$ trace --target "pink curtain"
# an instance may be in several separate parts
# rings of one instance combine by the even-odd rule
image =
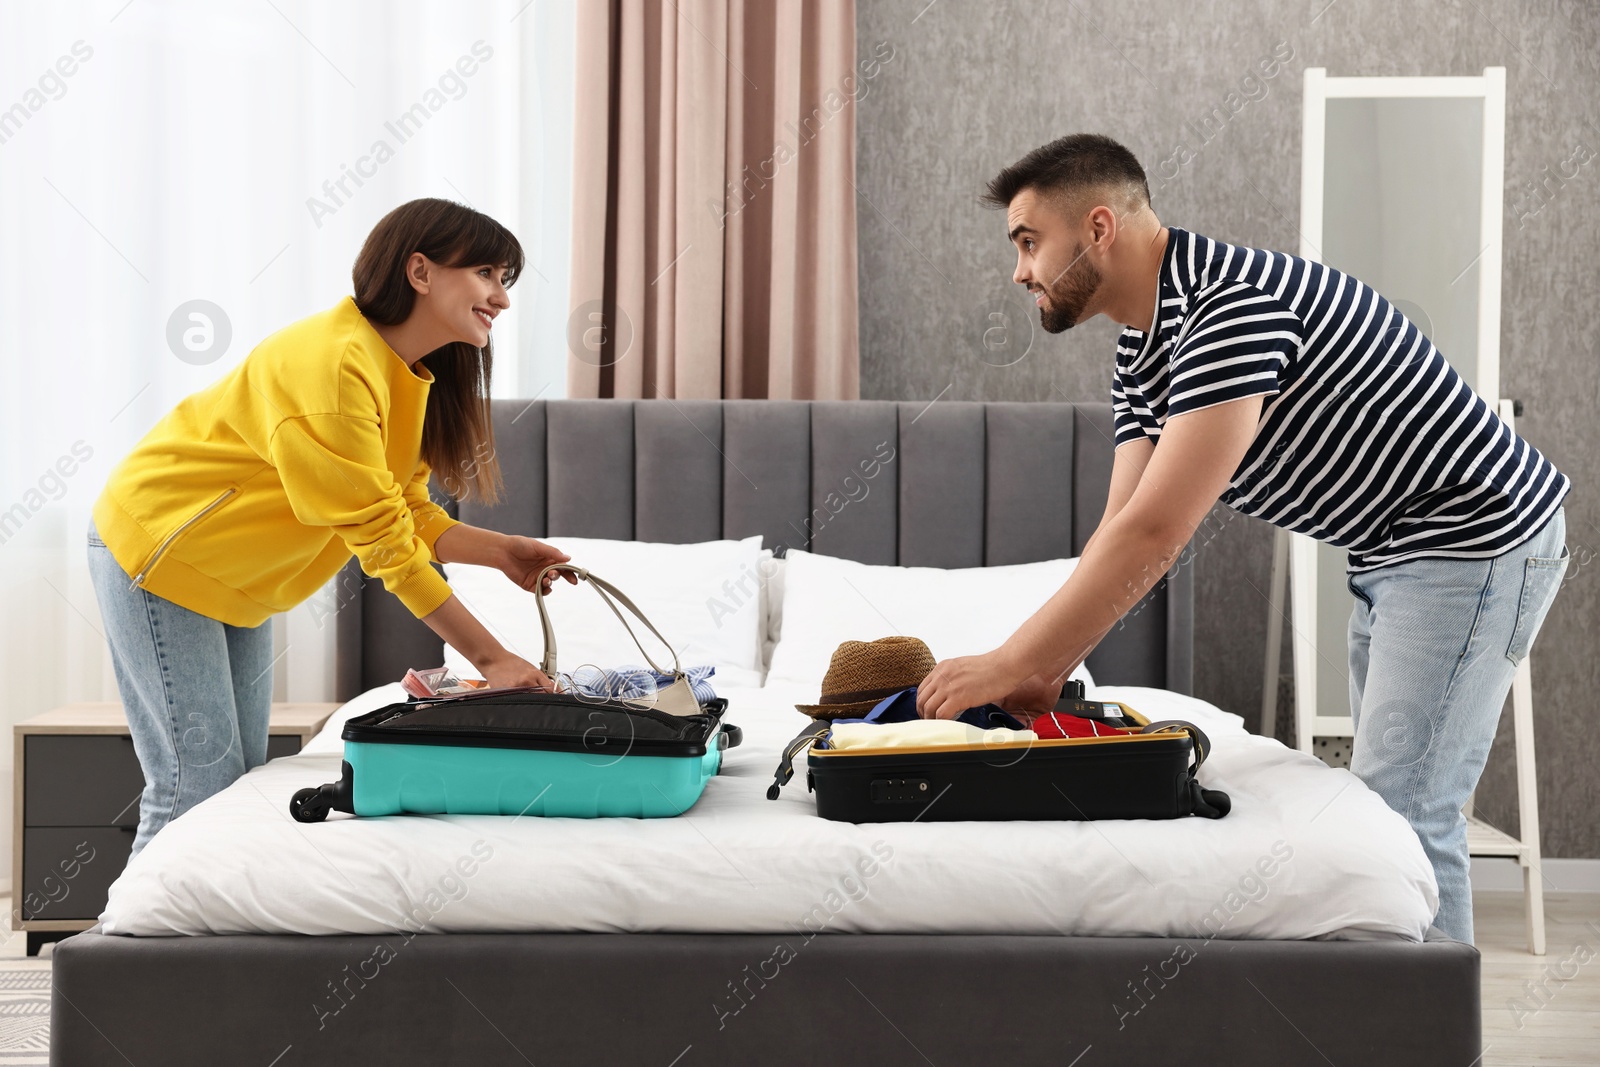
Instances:
[[[584,0],[578,11],[576,132],[568,394],[575,397],[774,398],[853,399],[859,396],[854,173],[854,106],[860,86],[855,54],[854,0]]]

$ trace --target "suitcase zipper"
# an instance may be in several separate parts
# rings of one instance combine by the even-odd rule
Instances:
[[[394,724],[414,712],[461,704],[515,704],[529,696],[548,695],[545,691],[528,692],[526,686],[427,700],[410,701],[385,708],[349,720],[342,734],[343,740],[373,743],[471,744],[480,739],[491,742],[522,739],[504,727],[482,725],[462,728],[427,724],[417,727]],[[629,738],[629,744],[645,750],[663,746],[675,749],[687,746],[701,749],[683,754],[700,755],[717,746],[728,748],[738,743],[738,738],[719,740],[722,731],[719,715],[726,702],[718,698],[718,713],[693,716],[674,716],[648,710],[642,714],[678,732],[678,737],[653,739]],[[565,734],[547,739],[562,744],[575,743],[587,748],[588,732]],[[692,726],[705,728],[705,738],[698,741],[682,732]],[[595,705],[597,709],[639,715],[640,709]],[[485,700],[496,696],[510,698],[503,701]],[[379,736],[365,736],[370,729]],[[525,747],[548,747],[545,743]]]
[[[170,547],[176,538],[223,503],[237,491],[237,487],[230,487],[209,504],[180,525],[159,544],[137,574],[132,578],[132,583],[137,586],[142,586],[150,571]]]
[[[562,696],[566,694],[553,694],[548,690],[531,686],[520,686],[485,690],[417,701],[406,705],[403,710],[407,711],[447,704],[475,702],[496,703],[496,698],[540,696]],[[651,707],[632,704],[624,700],[605,701],[598,698],[592,701],[579,701],[596,708],[640,715],[666,725],[678,727],[687,720],[718,716],[704,711],[695,716],[679,716],[659,711]],[[567,706],[564,701],[553,701],[560,706]]]

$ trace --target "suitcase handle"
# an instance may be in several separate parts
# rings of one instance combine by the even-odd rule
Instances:
[[[1210,752],[1211,744],[1208,737],[1197,725],[1181,720],[1164,720],[1146,725],[1139,732],[1143,734],[1170,732],[1183,732],[1188,734],[1192,740],[1195,756],[1195,763],[1189,768],[1187,786],[1188,797],[1193,813],[1198,816],[1215,819],[1226,816],[1231,810],[1231,798],[1223,791],[1206,789],[1200,786],[1195,776]]]
[[[1139,730],[1139,734],[1147,734],[1167,732],[1186,732],[1192,739],[1195,755],[1195,761],[1191,769],[1191,774],[1197,771],[1209,755],[1211,748],[1211,744],[1208,737],[1198,726],[1184,720],[1164,720],[1147,724]]]
[[[779,800],[782,787],[790,781],[793,775],[793,762],[799,753],[810,747],[825,733],[832,728],[831,720],[819,719],[811,722],[793,739],[786,745],[783,756],[772,783],[766,794],[769,800]]]

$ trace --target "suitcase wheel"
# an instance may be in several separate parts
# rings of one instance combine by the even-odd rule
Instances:
[[[353,769],[348,761],[341,761],[341,780],[318,787],[301,789],[293,795],[289,806],[292,817],[301,823],[315,823],[325,820],[330,811],[335,810],[353,814]]]
[[[300,789],[293,796],[290,803],[290,813],[297,822],[312,823],[324,821],[332,806],[322,787]]]

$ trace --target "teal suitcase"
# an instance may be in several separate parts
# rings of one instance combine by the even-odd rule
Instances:
[[[691,808],[721,765],[723,752],[741,741],[739,728],[720,722],[728,702],[721,698],[699,701],[673,655],[673,670],[667,673],[651,659],[617,606],[628,609],[671,651],[671,647],[633,602],[605,580],[569,563],[546,567],[533,585],[545,640],[544,673],[556,679],[556,639],[543,598],[545,577],[562,571],[590,584],[621,621],[653,670],[676,679],[646,699],[614,699],[528,687],[489,689],[460,695],[410,699],[352,719],[344,726],[345,757],[340,781],[296,792],[289,811],[300,822],[320,822],[334,810],[368,817],[401,814],[477,814],[584,818],[613,817],[652,818],[677,816]]]
[[[500,689],[456,696],[403,702],[351,719],[344,727],[345,756],[340,781],[296,792],[289,809],[300,822],[319,822],[334,810],[368,817],[401,814],[480,814],[584,818],[609,817],[675,817],[692,807],[720,766],[724,752],[742,740],[738,727],[720,721],[727,702],[720,698],[702,705],[701,715],[674,715],[625,701],[590,699],[533,689]]]

